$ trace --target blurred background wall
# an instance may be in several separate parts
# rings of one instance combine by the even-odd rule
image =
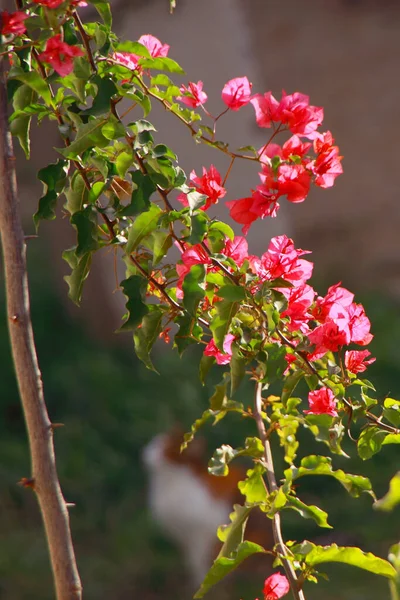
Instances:
[[[116,30],[123,37],[136,40],[142,33],[152,33],[171,46],[170,55],[185,67],[189,80],[203,80],[212,109],[220,107],[220,92],[227,79],[247,74],[256,93],[271,90],[278,97],[282,89],[310,94],[311,103],[325,108],[325,127],[331,129],[343,155],[344,172],[331,190],[315,190],[302,205],[283,204],[277,219],[256,223],[248,236],[252,253],[264,252],[272,235],[286,233],[294,238],[296,246],[313,250],[318,288],[323,294],[327,286],[341,280],[365,302],[373,324],[373,352],[379,359],[370,371],[382,394],[400,394],[398,358],[400,323],[398,313],[400,240],[397,233],[400,225],[397,140],[400,126],[398,67],[400,48],[400,3],[396,0],[178,0],[174,16],[168,14],[168,0],[112,0]],[[139,595],[147,600],[190,597],[179,553],[149,517],[146,499],[146,474],[140,462],[140,451],[150,438],[179,420],[186,426],[206,407],[210,389],[201,389],[197,381],[196,357],[190,354],[180,362],[159,346],[158,361],[161,378],[143,369],[134,358],[130,336],[113,336],[124,312],[122,295],[115,291],[113,256],[100,252],[86,286],[81,310],[67,300],[61,251],[73,244],[70,230],[60,211],[57,221],[41,225],[40,240],[30,240],[28,249],[34,322],[47,399],[53,420],[66,423],[56,440],[59,469],[67,499],[77,503],[71,514],[86,598],[127,600]],[[0,428],[0,597],[9,600],[53,599],[45,545],[34,498],[15,484],[30,472],[25,433],[9,355],[4,304],[2,300]],[[322,496],[323,508],[332,513],[332,522],[343,531],[350,529],[365,548],[384,556],[390,543],[397,542],[400,535],[398,512],[388,516],[371,513],[370,500],[350,500],[328,481],[306,491]],[[60,143],[51,126],[35,131],[31,163],[26,164],[19,154],[19,184],[27,234],[33,232],[31,217],[42,189],[35,179],[36,171],[57,157],[50,148]],[[159,142],[169,141],[186,172],[213,163],[223,171],[227,165],[217,152],[199,146],[160,110],[155,117]],[[235,146],[265,144],[265,131],[256,127],[251,106],[221,121],[220,136]],[[338,578],[342,600],[388,598],[385,582],[342,568],[328,573]],[[352,472],[370,472],[378,493],[385,493],[387,480],[398,467],[397,454],[386,451],[366,466],[354,461],[345,467]],[[241,161],[230,176],[226,200],[244,196],[258,179],[255,169]],[[240,442],[240,430],[232,423],[207,433],[210,450],[221,442]],[[287,522],[292,539],[321,534],[296,518]],[[253,598],[260,593],[259,582],[243,583],[232,591],[236,597]],[[311,590],[307,597],[338,598],[338,588]],[[222,202],[216,214],[226,218],[227,211]]]

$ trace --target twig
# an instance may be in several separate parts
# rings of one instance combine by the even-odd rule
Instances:
[[[53,429],[46,409],[40,372],[35,347],[30,313],[28,285],[26,266],[24,236],[18,212],[18,206],[14,158],[11,138],[8,129],[6,82],[3,58],[0,63],[0,226],[6,282],[8,320],[12,351],[18,385],[28,432],[32,468],[31,485],[36,492],[44,523],[58,600],[80,600],[82,596],[82,588],[76,563],[70,530],[67,506],[62,494],[57,474],[53,442]]]
[[[97,74],[97,69],[90,46],[90,42],[88,37],[85,31],[81,20],[77,12],[73,10],[72,16],[79,32],[84,46],[85,46],[86,53],[93,72]]]
[[[269,493],[276,491],[278,488],[275,475],[272,454],[270,444],[264,422],[262,416],[262,384],[257,381],[255,390],[254,407],[254,416],[260,438],[264,446],[264,457],[267,469],[267,474]],[[305,600],[304,592],[299,587],[299,582],[295,571],[291,561],[286,558],[288,550],[283,540],[281,529],[280,515],[278,511],[274,516],[272,520],[272,525],[274,540],[282,563],[292,591],[293,597],[297,600]]]

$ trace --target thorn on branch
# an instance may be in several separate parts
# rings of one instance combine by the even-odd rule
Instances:
[[[65,426],[64,423],[51,423],[49,427],[49,428],[53,431],[58,428],[64,427]]]
[[[17,313],[8,318],[14,324],[18,324],[20,321],[20,317]]]
[[[30,488],[33,490],[35,490],[35,482],[34,478],[27,478],[23,477],[18,483],[18,485],[20,485],[25,488]]]

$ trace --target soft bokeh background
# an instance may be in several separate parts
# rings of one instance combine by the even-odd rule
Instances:
[[[381,398],[387,393],[400,398],[399,369],[400,225],[397,140],[400,123],[398,69],[400,45],[400,6],[398,0],[280,0],[180,0],[174,17],[167,13],[167,0],[122,2],[112,0],[117,30],[124,37],[134,39],[149,31],[171,46],[171,55],[186,68],[190,80],[202,79],[212,107],[218,107],[220,90],[228,78],[248,74],[256,91],[298,90],[311,95],[311,103],[324,106],[327,127],[332,129],[344,157],[345,172],[331,191],[316,190],[303,205],[284,206],[277,220],[256,224],[249,237],[252,252],[264,252],[271,235],[285,232],[293,236],[297,246],[313,250],[316,267],[315,285],[323,295],[328,285],[341,280],[365,303],[376,336],[370,348],[378,360],[369,370]],[[135,358],[130,335],[113,335],[123,315],[123,296],[115,290],[112,255],[99,256],[87,284],[82,309],[77,309],[67,300],[61,251],[74,243],[65,219],[41,226],[40,239],[29,241],[28,251],[34,327],[48,406],[53,421],[66,424],[56,432],[56,451],[61,482],[67,500],[75,503],[70,519],[87,600],[127,600],[139,596],[145,600],[190,598],[182,557],[149,516],[146,498],[146,474],[140,460],[141,449],[156,433],[169,429],[177,420],[187,427],[207,406],[210,389],[202,388],[197,379],[197,353],[189,353],[180,361],[163,345],[158,345],[156,359],[160,377],[144,369]],[[44,537],[34,495],[16,485],[21,478],[29,475],[29,459],[25,430],[9,353],[5,307],[2,296],[0,328],[0,598],[7,600],[49,600],[54,597]],[[399,510],[387,516],[372,510],[370,498],[353,499],[335,482],[322,478],[302,483],[302,493],[329,512],[338,532],[334,538],[293,514],[284,520],[288,539],[312,538],[322,542],[354,543],[383,557],[400,536]],[[325,568],[332,581],[307,590],[307,599],[369,600],[389,597],[386,581],[369,574],[342,566]],[[26,233],[33,233],[31,215],[41,191],[35,180],[36,171],[57,156],[50,148],[59,144],[56,133],[50,127],[35,133],[31,164],[19,157],[19,181]],[[195,145],[189,136],[159,111],[155,117],[160,142],[169,142],[187,171],[212,163],[224,170],[224,157]],[[385,494],[388,481],[398,468],[398,450],[391,446],[369,462],[334,458],[335,467],[370,476],[378,496]],[[251,107],[221,122],[221,136],[238,145],[263,143],[264,133],[256,129]],[[258,175],[245,164],[238,166],[229,181],[227,199],[239,198],[254,185]],[[239,443],[242,433],[236,422],[228,421],[206,432],[210,450],[221,442]],[[239,578],[226,595],[247,600],[260,596],[262,578]],[[305,437],[305,452],[324,452]],[[248,388],[238,391],[243,401],[250,397]],[[218,215],[228,215],[222,204]],[[214,597],[222,595],[223,584]]]

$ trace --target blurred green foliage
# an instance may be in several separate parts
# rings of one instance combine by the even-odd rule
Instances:
[[[62,422],[66,426],[55,431],[56,452],[60,478],[66,500],[77,505],[69,511],[86,600],[126,600],[139,596],[145,600],[190,598],[182,558],[151,520],[146,507],[146,475],[140,461],[141,448],[156,434],[179,422],[186,427],[206,408],[211,389],[201,387],[197,374],[198,359],[191,349],[181,360],[161,344],[155,357],[160,377],[145,369],[134,356],[128,333],[125,344],[106,348],[89,338],[80,324],[71,320],[50,286],[40,251],[31,246],[29,256],[33,321],[47,404],[53,422]],[[1,375],[0,428],[0,598],[6,600],[51,600],[54,596],[45,540],[34,494],[16,484],[21,478],[29,476],[29,457],[25,429],[10,356],[3,294],[0,301],[0,371]],[[399,540],[399,509],[387,514],[374,511],[368,496],[356,500],[349,497],[337,482],[321,478],[306,478],[298,492],[301,498],[328,511],[336,533],[327,533],[290,511],[283,515],[285,536],[289,539],[311,538],[319,543],[359,544],[361,548],[385,557],[389,546]],[[374,299],[363,298],[376,335],[370,349],[379,360],[369,370],[370,379],[376,383],[381,398],[387,393],[400,398],[398,354],[400,323],[397,306]],[[362,571],[341,566],[325,569],[333,581],[307,590],[307,599],[369,600],[389,597],[387,582]],[[334,456],[334,467],[369,476],[379,497],[386,493],[390,477],[398,470],[397,446],[390,446],[364,464],[355,456],[348,460]],[[239,444],[245,435],[255,433],[251,423],[239,424],[237,419],[229,417],[217,427],[206,429],[210,451],[221,443]],[[230,591],[218,588],[213,596],[251,599],[260,595],[263,577],[259,575],[250,581],[242,577]],[[324,447],[315,445],[305,431],[302,441],[305,448],[301,454],[314,452],[325,453]],[[251,388],[243,386],[238,392],[241,401],[252,402]],[[283,466],[277,460],[277,472]]]

